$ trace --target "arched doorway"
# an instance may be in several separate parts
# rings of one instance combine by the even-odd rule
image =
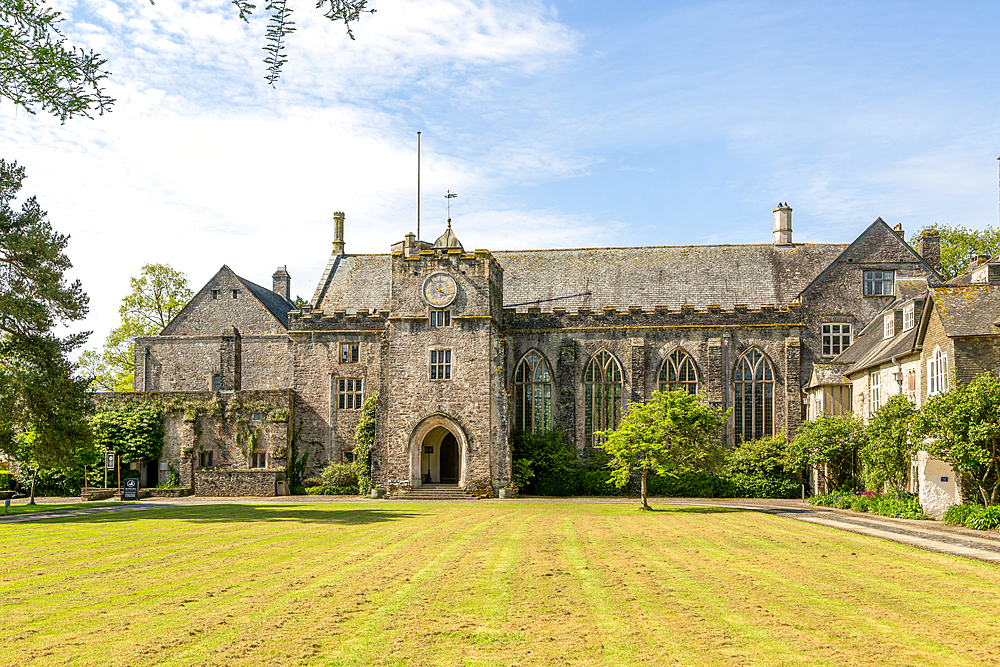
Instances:
[[[456,484],[462,488],[465,482],[464,475],[467,442],[463,430],[452,419],[437,413],[421,421],[413,431],[410,439],[411,467],[410,482],[412,487],[416,488],[426,484]]]

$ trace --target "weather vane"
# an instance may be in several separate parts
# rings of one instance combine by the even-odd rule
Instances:
[[[451,215],[450,211],[451,207],[451,200],[459,195],[456,193],[451,193],[449,189],[445,197],[447,200],[447,221],[450,225],[451,221]]]

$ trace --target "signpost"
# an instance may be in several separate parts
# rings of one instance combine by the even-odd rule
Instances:
[[[127,478],[125,481],[122,501],[138,501],[139,478]]]
[[[108,471],[112,471],[115,470],[115,452],[111,451],[107,451],[105,454],[105,483],[104,488],[107,489],[108,487]]]

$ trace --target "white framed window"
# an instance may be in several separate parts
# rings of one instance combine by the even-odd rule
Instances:
[[[816,394],[814,400],[814,418],[818,418],[824,414],[824,392],[821,388]]]
[[[430,380],[447,380],[451,379],[452,350],[448,349],[443,350],[430,350]]]
[[[845,350],[851,345],[852,325],[840,323],[824,323],[822,327],[823,356],[828,357],[836,356]]]
[[[903,309],[903,330],[907,331],[913,328],[915,324],[914,320],[915,310],[914,304],[912,302],[905,305]]]
[[[890,311],[890,312],[884,315],[883,322],[884,339],[891,339],[895,334],[895,313]]]
[[[357,378],[339,378],[337,387],[338,391],[338,409],[360,409],[362,406],[362,380]]]
[[[430,314],[430,326],[435,327],[447,327],[451,325],[450,310],[432,310]]]
[[[341,348],[340,363],[358,363],[360,360],[360,345],[357,343],[342,343]]]
[[[863,292],[865,296],[870,296],[893,295],[894,271],[863,271]]]
[[[928,395],[932,395],[947,392],[949,387],[948,359],[946,354],[941,350],[940,346],[936,346],[933,355],[928,361]]]
[[[875,413],[881,406],[880,375],[878,371],[875,371],[870,374],[869,378],[871,403],[871,413]]]

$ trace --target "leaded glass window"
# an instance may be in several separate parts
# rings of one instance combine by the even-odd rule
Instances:
[[[770,362],[762,352],[756,349],[751,349],[738,361],[734,377],[735,400],[734,404],[735,434],[738,442],[751,440],[774,435],[774,373]]]
[[[552,429],[552,378],[549,366],[540,353],[532,349],[522,359],[516,368],[514,377],[515,391],[515,429],[535,433],[543,433]]]
[[[659,377],[659,391],[667,391],[684,390],[691,394],[696,394],[698,390],[697,383],[698,383],[695,365],[690,355],[678,348],[666,358],[661,366]]]
[[[585,418],[584,439],[587,446],[597,445],[598,432],[616,428],[621,418],[623,387],[623,377],[621,367],[617,361],[609,352],[602,350],[595,355],[588,364],[584,377],[585,393]]]

